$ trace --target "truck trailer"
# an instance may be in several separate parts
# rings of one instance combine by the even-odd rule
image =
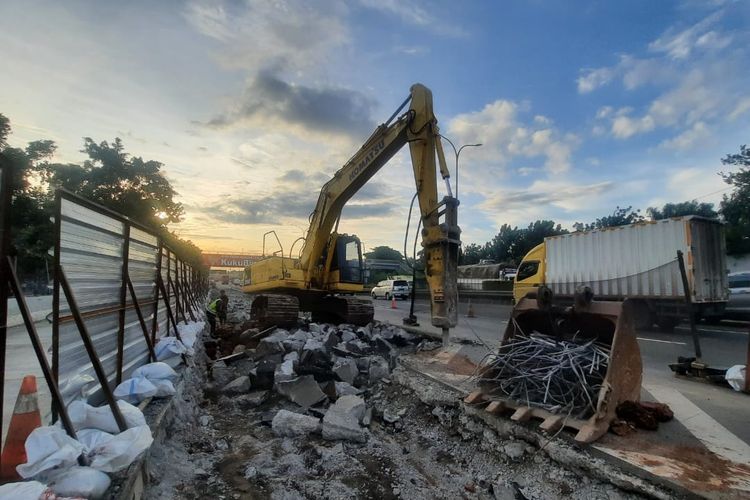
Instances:
[[[710,322],[717,321],[721,318],[728,299],[728,287],[724,229],[721,222],[697,216],[683,216],[548,237],[540,244],[527,253],[519,266],[514,287],[514,298],[516,302],[542,285],[548,287],[558,302],[571,301],[577,288],[588,285],[597,300],[632,301],[640,329],[656,324],[662,329],[668,331],[674,328],[687,313],[681,277],[677,260],[677,250],[683,252],[695,319],[703,318]]]

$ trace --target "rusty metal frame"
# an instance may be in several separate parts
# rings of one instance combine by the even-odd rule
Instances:
[[[0,293],[0,402],[4,398],[7,338],[7,302],[12,289],[28,335],[51,395],[53,403],[53,411],[57,406],[65,430],[71,437],[76,438],[76,433],[65,408],[53,371],[48,361],[42,344],[35,327],[19,281],[12,264],[10,255],[11,241],[11,215],[13,191],[13,170],[9,161],[6,156],[0,153]],[[0,403],[0,425],[4,417],[3,405]],[[0,445],[4,442],[0,426]],[[3,462],[0,456],[0,467]]]

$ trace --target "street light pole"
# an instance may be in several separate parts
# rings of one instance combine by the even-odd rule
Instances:
[[[471,147],[478,147],[482,146],[482,143],[470,144],[466,144],[457,149],[451,140],[441,134],[440,137],[445,140],[450,144],[453,149],[455,156],[455,170],[456,174],[455,185],[455,196],[458,200],[459,192],[459,169],[458,171],[459,163],[459,157],[461,152],[464,148]]]

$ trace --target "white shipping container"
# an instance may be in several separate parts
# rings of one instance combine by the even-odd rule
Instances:
[[[693,302],[725,302],[728,297],[725,248],[723,227],[720,222],[695,216],[686,216],[556,236],[546,238],[546,283],[557,295],[572,295],[577,285],[589,285],[597,297],[683,298],[683,289],[677,259],[677,249],[683,252]]]

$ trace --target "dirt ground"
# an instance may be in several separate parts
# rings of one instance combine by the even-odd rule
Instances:
[[[326,409],[303,409],[274,391],[268,391],[268,398],[259,404],[258,391],[237,396],[219,395],[209,389],[202,398],[182,403],[195,406],[196,421],[176,420],[168,432],[168,437],[153,448],[150,460],[151,480],[145,498],[224,499],[435,499],[546,499],[558,498],[615,500],[642,497],[566,469],[550,459],[543,450],[519,439],[499,436],[482,422],[464,414],[455,394],[426,379],[415,382],[415,374],[397,366],[388,378],[365,387],[362,396],[373,413],[365,443],[324,440],[318,432],[296,437],[278,437],[271,429],[271,419],[281,408],[321,418]],[[245,307],[244,297],[232,296],[232,306],[238,308]]]

